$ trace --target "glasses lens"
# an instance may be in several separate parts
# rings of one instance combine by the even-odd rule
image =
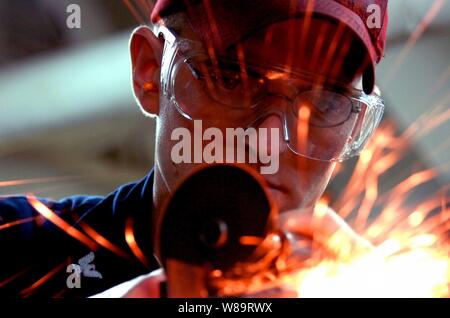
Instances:
[[[181,60],[172,68],[171,85],[172,95],[175,100],[175,104],[184,115],[192,119],[198,119],[204,110],[204,106],[206,101],[203,91],[203,88],[195,73],[191,69],[188,64]]]
[[[352,111],[353,106],[352,102],[348,97],[341,94],[330,91],[322,90],[318,90],[314,91],[309,91],[298,95],[294,102],[292,104],[292,109],[295,115],[298,116],[302,108],[307,108],[309,115],[309,123],[311,126],[322,127],[330,127],[340,125],[348,119]]]
[[[382,99],[374,95],[364,97],[366,101],[360,101],[361,111],[351,137],[351,142],[342,156],[343,160],[360,154],[369,140],[378,126],[382,118],[384,111],[384,103]]]
[[[210,107],[225,107],[237,110],[249,110],[255,107],[264,98],[266,91],[265,79],[255,72],[243,68],[237,63],[220,62],[213,65],[206,59],[191,59],[178,64],[173,75],[173,86],[175,98],[183,111],[189,114],[195,113],[196,104],[200,104],[198,98],[204,103],[207,102]]]
[[[360,114],[352,112],[353,106],[352,101],[346,96],[330,91],[322,90],[302,93],[291,103],[291,113],[287,118],[287,123],[289,134],[289,147],[296,153],[314,159],[329,161],[339,159],[345,150],[350,137]]]

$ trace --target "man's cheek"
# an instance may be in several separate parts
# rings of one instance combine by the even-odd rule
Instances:
[[[287,177],[291,179],[296,178],[291,183],[297,185],[297,188],[291,190],[301,192],[303,202],[300,204],[303,206],[307,206],[314,203],[318,199],[320,198],[329,182],[333,170],[335,166],[335,163],[324,162],[308,159],[300,156],[296,156],[294,165],[295,167],[292,172],[284,171],[284,172]],[[281,165],[282,170],[286,164],[285,165],[284,161]]]
[[[330,161],[334,159],[338,159],[342,152],[348,140],[350,135],[350,131],[343,131],[337,132],[336,130],[323,128],[321,131],[319,127],[311,130],[309,137],[309,151],[308,156],[315,158],[322,159]]]

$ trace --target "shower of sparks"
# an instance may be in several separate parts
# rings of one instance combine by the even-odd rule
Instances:
[[[407,199],[416,190],[434,180],[442,170],[436,169],[428,169],[413,173],[395,186],[387,193],[380,194],[378,186],[379,178],[389,173],[396,163],[408,153],[408,147],[413,139],[423,136],[423,131],[429,128],[428,132],[448,121],[447,115],[448,109],[440,113],[434,112],[434,116],[426,116],[428,124],[421,126],[421,130],[406,130],[410,133],[396,137],[392,125],[388,124],[381,127],[359,159],[350,182],[336,202],[330,204],[361,236],[374,244],[373,248],[355,252],[353,244],[338,233],[328,238],[326,243],[328,248],[336,253],[336,258],[330,259],[325,258],[317,263],[317,257],[311,256],[312,265],[306,269],[280,279],[289,289],[296,290],[299,297],[450,297],[450,214],[448,208],[450,201],[448,184],[424,200],[415,204],[408,204]]]
[[[291,275],[291,285],[294,281],[299,297],[449,297],[448,285],[449,279],[449,266],[448,253],[433,247],[434,237],[423,237],[417,236],[406,240],[400,240],[391,239],[386,241],[371,252],[366,254],[339,261],[322,261],[317,265],[296,275]],[[395,253],[406,247],[407,251],[397,254]]]
[[[434,193],[427,191],[429,198],[413,201],[415,191],[433,182],[438,184],[437,177],[449,167],[443,167],[419,170],[410,174],[388,190],[382,192],[379,188],[380,178],[396,171],[400,160],[407,156],[411,146],[427,133],[449,123],[448,111],[439,104],[429,113],[424,115],[398,137],[393,125],[388,122],[381,126],[359,158],[349,182],[335,202],[326,196],[315,206],[312,222],[304,229],[301,220],[294,214],[286,220],[283,229],[308,235],[323,248],[313,249],[308,261],[295,262],[294,268],[285,266],[289,261],[289,255],[282,255],[280,263],[275,266],[278,277],[270,266],[245,281],[229,279],[224,276],[213,277],[212,286],[218,289],[219,295],[257,294],[272,287],[281,285],[290,295],[300,297],[450,297],[450,212],[448,208],[450,204],[449,185],[445,184]],[[241,237],[240,244],[264,246],[260,238]],[[333,220],[331,227],[328,219],[330,209],[338,212],[347,224],[340,219]],[[267,254],[277,249],[276,244],[271,244]],[[345,170],[341,164],[334,178]],[[349,224],[357,233],[350,231]]]

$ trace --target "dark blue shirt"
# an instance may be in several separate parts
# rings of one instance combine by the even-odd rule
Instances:
[[[92,295],[155,269],[159,267],[152,250],[151,224],[152,204],[153,172],[140,181],[124,185],[105,197],[93,196],[72,196],[56,202],[44,199],[38,199],[63,220],[66,225],[75,229],[92,242],[89,245],[70,235],[49,219],[44,217],[30,204],[30,200],[25,196],[0,197],[0,297],[84,297]],[[79,260],[90,253],[93,250],[95,258],[89,263],[95,265],[94,271],[102,274],[100,279],[98,275],[80,274],[79,287],[69,284],[72,288],[68,287],[67,280],[74,272],[67,269],[70,264],[79,264]],[[133,251],[133,242],[127,242],[125,235],[127,224],[131,228],[136,243],[143,256]]]

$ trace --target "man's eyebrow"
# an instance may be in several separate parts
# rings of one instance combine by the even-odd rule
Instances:
[[[321,87],[325,89],[329,89],[338,93],[345,94],[350,94],[356,89],[349,83],[344,83],[330,77],[323,75],[308,73],[305,76],[304,72],[292,70],[289,72],[281,70],[282,67],[278,66],[271,68],[265,67],[255,63],[245,63],[246,67],[246,71],[249,76],[263,78],[270,80],[280,80],[294,76],[299,76],[299,80],[306,86],[317,87]],[[206,77],[200,64],[203,64],[208,70],[214,70],[214,64],[209,56],[205,55],[205,60],[194,59],[186,59],[185,62],[196,79],[201,79]],[[236,60],[231,60],[226,57],[220,56],[216,59],[220,69],[227,67],[232,71],[241,72],[241,64]]]
[[[214,69],[214,64],[210,58],[206,58],[206,59],[202,61],[193,59],[186,59],[185,63],[186,62],[191,70],[199,79],[202,75],[201,64],[205,65],[206,67]],[[242,65],[236,60],[231,60],[220,56],[217,59],[217,63],[220,69],[226,69],[231,71],[242,72]],[[245,71],[249,74],[255,76],[262,77],[266,77],[264,73],[265,72],[261,72],[261,66],[254,66],[250,64],[246,63]]]

